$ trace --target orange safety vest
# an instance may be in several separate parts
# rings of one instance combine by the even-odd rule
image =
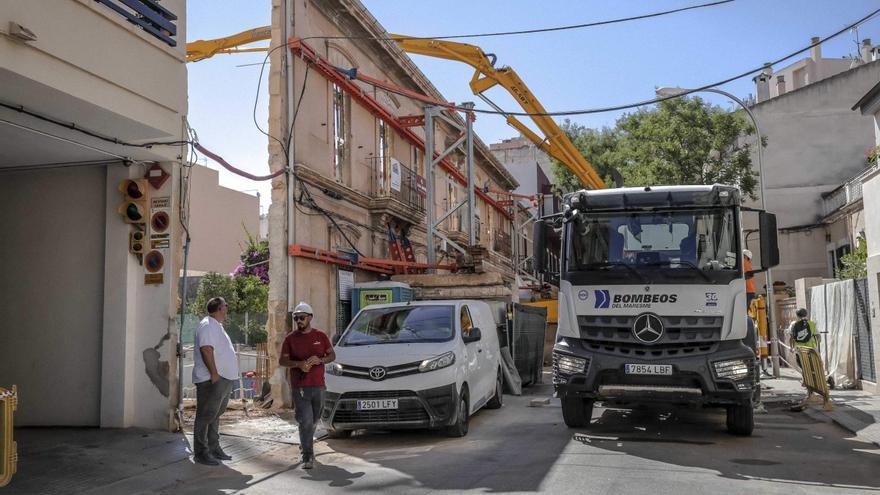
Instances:
[[[744,257],[743,260],[744,261],[743,266],[744,272],[746,272],[746,276],[745,282],[747,294],[756,294],[755,283],[753,277],[747,274],[747,272],[752,271],[752,264],[750,260],[746,257]]]

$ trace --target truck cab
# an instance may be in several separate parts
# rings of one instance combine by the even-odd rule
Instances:
[[[750,435],[754,427],[752,397],[758,385],[756,352],[744,343],[747,336],[746,295],[742,255],[742,212],[749,211],[759,214],[762,270],[779,262],[774,215],[742,207],[739,189],[730,186],[709,185],[705,186],[663,186],[580,191],[564,197],[564,211],[552,221],[561,232],[558,332],[553,350],[553,381],[568,427],[588,426],[594,402],[626,406],[649,402],[726,408],[728,431],[738,435]],[[542,258],[545,226],[538,222],[535,238],[535,257]]]

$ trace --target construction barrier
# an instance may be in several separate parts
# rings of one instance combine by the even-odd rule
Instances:
[[[13,439],[13,414],[17,407],[17,390],[14,384],[11,389],[0,388],[0,487],[6,486],[11,480],[16,471],[17,461],[17,446]]]
[[[823,408],[828,411],[832,410],[833,406],[830,399],[830,395],[824,369],[821,358],[818,352],[815,348],[798,346],[797,351],[802,369],[802,373],[805,387],[807,388],[808,394],[800,404],[802,407],[806,406],[815,393],[823,398]]]

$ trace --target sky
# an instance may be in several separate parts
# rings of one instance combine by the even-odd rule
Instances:
[[[653,99],[655,86],[697,87],[728,78],[805,47],[813,36],[826,37],[879,7],[876,0],[736,0],[731,3],[654,18],[592,28],[524,35],[454,40],[479,45],[484,52],[497,54],[497,66],[512,66],[548,111],[590,109]],[[443,2],[404,0],[360,0],[389,32],[417,36],[439,36],[530,29],[585,23],[644,14],[700,4],[709,0],[581,1],[545,0],[447,0]],[[268,97],[265,73],[253,118],[262,53],[217,56],[188,66],[189,98],[188,118],[202,144],[241,169],[260,175],[268,173],[268,139],[255,127],[254,120],[267,129]],[[189,40],[218,38],[270,23],[270,0],[187,0],[187,36]],[[415,55],[411,58],[448,100],[457,102],[476,101],[477,107],[488,108],[469,91],[468,83],[474,71],[464,64]],[[857,33],[847,32],[822,45],[823,58],[839,58],[857,53],[856,39],[872,38],[880,45],[880,15],[862,24]],[[486,144],[519,135],[500,116],[478,115],[474,128]],[[269,204],[270,182],[255,182],[220,170],[220,184],[226,187],[261,195],[261,211],[265,213]],[[622,111],[570,117],[573,122],[592,128],[613,126]],[[717,87],[740,97],[754,93],[754,83],[748,77]],[[506,110],[521,111],[502,88],[494,88],[486,94]],[[721,95],[703,94],[704,99],[733,110],[735,104]],[[807,52],[773,69],[809,56]],[[211,168],[220,169],[218,164],[207,162]]]

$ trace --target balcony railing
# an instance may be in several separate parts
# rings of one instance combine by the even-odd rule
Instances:
[[[880,168],[880,165],[876,164],[863,171],[839,187],[827,193],[823,194],[823,216],[827,216],[844,207],[862,198],[862,185],[863,181],[866,177]]]
[[[388,166],[387,172],[380,162],[373,168],[372,193],[375,198],[391,198],[420,213],[426,212],[426,182],[424,178],[416,173],[411,169],[396,161],[392,161]]]
[[[495,231],[493,234],[493,245],[492,249],[498,253],[508,258],[512,258],[512,242],[511,235],[502,231]]]
[[[177,46],[177,41],[173,38],[177,33],[176,25],[172,21],[177,21],[177,16],[163,7],[155,0],[96,0],[124,17],[130,22],[172,47]]]

